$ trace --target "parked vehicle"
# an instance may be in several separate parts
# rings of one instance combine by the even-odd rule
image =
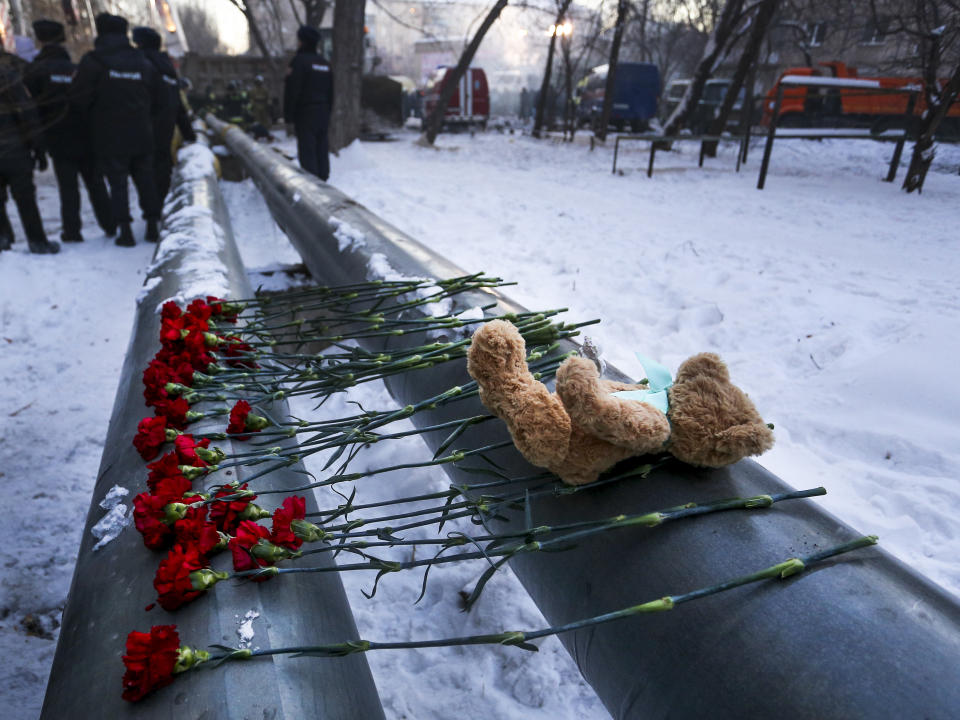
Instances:
[[[679,104],[691,82],[691,79],[675,79],[668,84],[662,98],[661,104],[660,117],[661,121],[666,121]]]
[[[478,125],[485,128],[489,119],[490,111],[490,103],[489,90],[486,75],[483,69],[470,67],[460,80],[458,91],[453,94],[445,112],[444,126],[461,126]],[[427,118],[433,111],[453,69],[447,66],[441,66],[434,73],[424,94],[424,113]]]
[[[706,81],[697,107],[687,120],[686,126],[695,134],[707,133],[711,122],[722,105],[731,82],[729,78],[711,78]],[[688,79],[672,80],[667,87],[662,104],[663,108],[661,119],[664,123],[679,104],[692,81]],[[739,128],[746,88],[741,87],[724,129],[730,131],[735,131]]]
[[[902,127],[909,99],[909,93],[870,93],[868,89],[846,89],[839,87],[809,87],[784,85],[778,125],[786,127],[867,127],[878,132],[891,127]],[[860,78],[856,69],[840,61],[818,63],[818,67],[789,67],[765,95],[762,124],[770,125],[782,79],[787,75],[876,81],[877,88],[924,88],[924,80],[916,77],[880,77]],[[960,136],[960,102],[954,102],[941,126],[941,134],[956,137]],[[924,93],[920,92],[913,113],[914,119],[919,119],[927,109]],[[941,88],[947,81],[940,79]]]
[[[618,63],[614,87],[614,95],[610,118],[610,124],[619,131],[629,125],[634,132],[640,132],[649,128],[649,121],[656,116],[657,102],[660,91],[660,78],[657,66],[649,63]],[[596,128],[602,115],[608,66],[603,65],[592,69],[589,75],[578,84],[578,120],[581,125],[589,124]]]

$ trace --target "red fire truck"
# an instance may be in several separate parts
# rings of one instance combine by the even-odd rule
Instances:
[[[446,109],[444,124],[448,126],[463,125],[461,126],[478,125],[485,128],[490,114],[490,100],[487,79],[483,68],[467,68],[459,83],[458,91],[454,93]],[[453,71],[452,67],[442,66],[435,71],[424,94],[424,115],[429,116],[438,102],[439,96]]]
[[[812,87],[784,84],[778,126],[791,127],[868,127],[880,129],[902,123],[909,102],[910,92],[893,92],[871,93],[869,88]],[[872,81],[881,89],[919,90],[913,113],[914,117],[920,117],[927,107],[923,91],[923,80],[915,77],[888,77],[860,78],[856,69],[841,62],[821,62],[817,67],[800,67],[788,68],[767,93],[764,102],[762,125],[768,125],[772,117],[781,81],[785,76],[800,76]],[[941,133],[952,136],[960,136],[960,102],[954,102],[941,126]],[[940,80],[942,87],[947,80]]]

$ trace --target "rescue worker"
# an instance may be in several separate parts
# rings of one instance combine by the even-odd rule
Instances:
[[[162,204],[169,190],[174,160],[172,153],[172,144],[175,131],[178,126],[185,142],[195,142],[196,136],[190,124],[189,116],[181,98],[179,78],[172,61],[166,52],[161,51],[161,36],[150,27],[136,27],[132,32],[133,41],[142,52],[156,71],[162,83],[163,102],[159,110],[153,117],[154,147],[154,170],[159,200]]]
[[[73,102],[85,112],[92,132],[94,153],[110,187],[111,206],[120,231],[115,244],[128,247],[136,244],[131,229],[127,178],[132,178],[137,190],[140,205],[146,224],[145,241],[154,242],[159,239],[159,223],[161,208],[157,192],[153,164],[154,146],[152,118],[162,109],[162,94],[158,75],[144,55],[130,45],[127,36],[128,21],[121,17],[101,12],[95,19],[97,34],[94,48],[81,59],[72,88]]]
[[[251,114],[254,122],[262,125],[265,130],[269,131],[272,124],[272,119],[270,111],[270,100],[268,88],[265,86],[263,75],[256,75],[254,83],[254,87],[249,91]]]
[[[42,136],[39,118],[22,81],[23,61],[4,50],[0,50],[0,184],[9,190],[14,199],[26,234],[30,252],[40,254],[55,254],[61,249],[58,243],[48,241],[37,205],[33,174],[34,162],[42,171],[47,167],[42,145]],[[0,250],[8,250],[13,240],[13,233],[4,209],[3,216],[0,220]]]
[[[62,242],[82,242],[80,209],[81,205],[78,176],[82,177],[98,224],[109,238],[116,234],[116,223],[113,219],[109,196],[103,176],[97,169],[95,159],[90,146],[86,124],[80,112],[69,104],[68,94],[76,67],[62,44],[65,40],[64,26],[56,21],[41,19],[33,23],[34,33],[42,49],[29,65],[25,74],[25,84],[36,102],[43,129],[46,149],[52,159],[60,196],[61,238]]]
[[[319,32],[311,26],[301,26],[297,33],[298,49],[291,61],[286,75],[284,98],[284,121],[294,125],[297,139],[298,157],[302,168],[326,181],[329,175],[328,132],[330,115],[333,102],[333,75],[329,62],[316,51],[320,37]]]

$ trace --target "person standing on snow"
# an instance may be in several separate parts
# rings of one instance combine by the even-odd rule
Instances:
[[[48,241],[37,205],[33,174],[34,162],[42,170],[46,169],[46,159],[42,145],[40,121],[22,80],[23,61],[7,52],[0,49],[0,184],[9,190],[15,201],[27,238],[30,252],[40,254],[55,254],[61,249],[58,243]],[[0,250],[9,250],[13,241],[13,234],[4,207],[0,221]]]
[[[153,119],[163,106],[161,82],[153,67],[140,51],[131,46],[127,37],[128,22],[123,17],[102,13],[95,18],[97,34],[94,50],[87,53],[82,58],[71,90],[72,100],[85,114],[92,132],[94,152],[110,186],[111,208],[121,230],[115,244],[127,247],[136,245],[131,229],[127,178],[132,178],[137,190],[140,206],[147,224],[145,240],[155,243],[159,238],[159,223],[161,207],[156,187],[153,163],[154,154]]]
[[[196,136],[190,124],[189,116],[180,96],[180,81],[173,63],[167,53],[161,50],[161,36],[150,27],[136,27],[132,32],[133,41],[142,52],[156,71],[162,84],[163,104],[153,118],[154,146],[154,168],[158,195],[161,206],[169,190],[174,159],[172,145],[175,130],[178,126],[185,142],[195,142]]]
[[[299,161],[302,168],[326,181],[329,176],[328,128],[334,93],[332,69],[329,63],[316,49],[321,35],[314,27],[301,26],[297,33],[298,49],[290,63],[285,80],[284,101],[284,121],[295,126]]]
[[[63,44],[65,38],[63,25],[55,21],[42,19],[33,22],[33,30],[42,49],[25,71],[25,84],[35,100],[43,127],[46,149],[52,159],[59,191],[62,229],[61,240],[65,242],[82,242],[80,207],[81,203],[78,176],[82,177],[98,223],[109,238],[117,232],[103,175],[96,168],[96,162],[89,143],[86,124],[78,110],[70,106],[68,94],[76,68]]]
[[[265,131],[269,132],[272,123],[272,119],[270,111],[270,96],[262,75],[256,75],[253,88],[249,91],[251,114],[254,122],[262,126]]]

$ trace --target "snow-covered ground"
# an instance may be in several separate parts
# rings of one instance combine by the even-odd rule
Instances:
[[[413,146],[409,135],[394,143],[356,144],[333,159],[333,184],[470,271],[487,271],[521,283],[509,293],[530,307],[569,307],[572,319],[603,318],[591,331],[610,361],[628,373],[643,375],[632,351],[640,350],[674,369],[684,357],[701,350],[719,351],[768,420],[776,423],[777,447],[760,461],[795,486],[827,485],[826,507],[862,531],[879,533],[886,548],[960,595],[960,450],[958,442],[960,387],[952,374],[953,348],[960,344],[957,222],[960,217],[960,149],[943,147],[923,196],[908,196],[881,181],[891,146],[864,142],[778,142],[765,192],[754,191],[759,151],[754,151],[748,171],[736,176],[729,148],[699,171],[693,145],[659,155],[653,179],[643,176],[647,156],[640,147],[622,152],[623,177],[610,175],[611,151],[494,134],[442,137],[438,152]],[[36,717],[57,635],[55,625],[70,583],[74,553],[90,499],[137,295],[153,247],[114,248],[85,213],[87,242],[54,256],[28,256],[22,240],[0,255],[0,477],[12,509],[0,532],[9,556],[0,570],[0,677],[5,718]],[[553,640],[536,656],[506,649],[371,654],[370,661],[390,717],[604,717],[604,712]],[[423,602],[414,607],[420,577],[388,576],[371,602],[358,593],[372,578],[352,575],[344,579],[363,635],[375,639],[435,636],[540,624],[536,611],[503,573],[470,616],[458,612],[455,593],[477,576],[466,566],[437,573]],[[249,182],[227,189],[237,236],[252,233],[243,251],[250,269],[297,262]],[[42,214],[52,239],[59,235],[56,191],[50,171],[38,177]],[[412,474],[394,488],[371,482],[372,493],[406,492],[443,482],[443,476]],[[357,459],[356,467],[386,465],[391,456],[374,453]],[[386,403],[382,388],[370,387],[363,404]]]

